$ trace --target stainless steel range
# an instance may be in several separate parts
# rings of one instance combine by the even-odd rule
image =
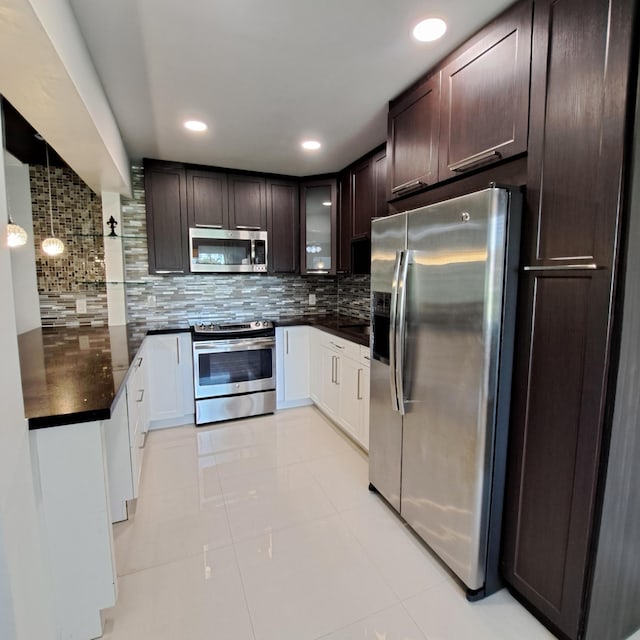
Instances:
[[[197,322],[192,327],[195,403],[196,425],[270,413],[275,410],[276,403],[275,380],[275,330],[272,322],[260,320],[246,323],[226,324],[216,324],[209,322]]]

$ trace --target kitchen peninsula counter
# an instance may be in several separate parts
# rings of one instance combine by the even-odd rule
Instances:
[[[169,327],[145,326],[140,323],[107,327],[53,328],[34,329],[18,336],[22,384],[25,410],[30,430],[106,419],[110,418],[112,405],[120,390],[128,370],[145,336],[160,333],[173,333],[189,331],[188,325]]]

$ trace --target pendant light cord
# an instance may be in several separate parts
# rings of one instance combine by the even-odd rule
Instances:
[[[48,185],[49,205],[49,213],[51,229],[51,233],[52,237],[55,237],[53,226],[52,207],[52,194],[51,189],[50,168],[48,146],[48,144],[45,140],[45,147],[47,170]]]

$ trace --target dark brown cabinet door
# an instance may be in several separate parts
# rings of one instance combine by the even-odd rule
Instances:
[[[351,272],[351,251],[352,217],[351,180],[351,174],[350,170],[346,169],[339,174],[338,181],[338,195],[339,199],[338,218],[339,223],[338,228],[338,241],[337,272],[343,274],[347,274]]]
[[[264,178],[242,175],[236,175],[230,174],[228,178],[229,194],[229,228],[243,230],[266,230],[266,184]]]
[[[374,196],[372,166],[371,157],[354,166],[350,171],[351,181],[351,220],[352,224],[351,233],[352,239],[357,239],[370,237],[371,229],[371,219],[373,215],[373,210]]]
[[[620,210],[630,52],[630,13],[628,0],[538,0],[535,6],[532,72],[531,134],[529,146],[527,198],[522,261],[525,266],[521,282],[513,384],[509,460],[505,508],[502,568],[505,579],[537,611],[568,638],[580,638],[583,612],[587,598],[590,550],[594,535],[597,485],[601,471],[600,458],[605,429],[605,414]]]
[[[372,159],[373,200],[373,210],[372,217],[383,217],[387,215],[387,162],[386,149],[375,154]]]
[[[301,247],[300,251],[301,261],[301,274],[337,274],[337,212],[338,208],[337,195],[337,179],[322,179],[301,182],[300,187],[300,193]]]
[[[390,104],[388,123],[388,138],[387,149],[389,160],[388,199],[401,196],[438,181],[438,141],[440,121],[440,74],[438,73]]]
[[[189,227],[214,228],[227,228],[228,222],[227,175],[208,171],[192,170],[188,169],[186,173],[187,181],[187,203]]]
[[[183,167],[149,163],[145,163],[145,196],[147,219],[147,229],[149,260],[149,274],[183,274],[189,271],[187,224],[186,174]]]
[[[292,182],[268,180],[266,184],[267,196],[267,209],[268,251],[269,273],[299,273],[300,240],[299,235],[299,191],[297,182]]]
[[[532,2],[521,2],[494,21],[473,40],[474,44],[465,48],[442,69],[442,100],[438,179],[442,181],[478,167],[525,152],[527,148],[532,7]]]

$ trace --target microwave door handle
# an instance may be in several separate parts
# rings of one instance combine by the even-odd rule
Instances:
[[[399,411],[398,397],[396,383],[397,383],[396,368],[397,363],[396,358],[396,343],[398,299],[398,286],[402,261],[404,255],[404,251],[397,251],[396,255],[393,273],[391,302],[390,309],[389,348],[389,377],[391,401],[393,410]]]
[[[254,265],[256,264],[256,259],[255,244],[255,240],[251,240],[251,264]]]
[[[405,415],[404,379],[405,357],[406,323],[407,289],[407,284],[408,270],[412,256],[410,251],[406,251],[402,266],[398,288],[398,325],[396,333],[396,361],[397,365],[395,369],[397,394],[399,411],[401,415]]]

